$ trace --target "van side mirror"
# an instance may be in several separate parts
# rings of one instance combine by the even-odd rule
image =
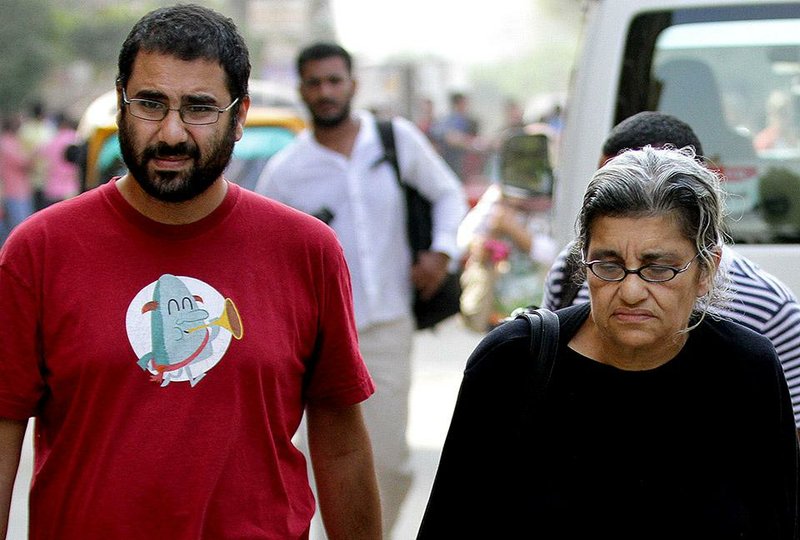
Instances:
[[[500,184],[504,191],[518,191],[522,196],[533,197],[552,196],[553,186],[553,173],[550,158],[550,139],[544,133],[528,133],[523,130],[515,130],[506,136],[501,145],[499,155],[499,162]]]

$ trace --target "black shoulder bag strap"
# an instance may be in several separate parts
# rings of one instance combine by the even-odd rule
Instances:
[[[387,160],[395,171],[397,181],[404,195],[407,215],[407,230],[409,242],[415,261],[417,252],[429,249],[432,243],[432,232],[433,228],[432,215],[432,204],[416,189],[403,181],[396,149],[393,125],[391,120],[377,120],[377,127],[384,150],[384,155],[375,165]]]
[[[384,151],[384,157],[381,159],[388,161],[395,171],[398,182],[403,189],[405,186],[401,179],[401,174],[395,146],[394,136],[394,132],[391,120],[379,120],[377,123],[377,127]]]
[[[416,253],[427,246],[419,245],[418,238],[411,223],[411,217],[413,213],[410,199],[409,186],[403,182],[399,165],[396,149],[393,125],[391,120],[378,120],[376,122],[379,135],[384,151],[384,155],[375,165],[387,160],[394,170],[397,181],[405,198],[407,215],[409,240],[412,250],[412,255],[416,261]]]
[[[530,325],[531,333],[529,350],[530,358],[526,387],[530,389],[530,399],[523,400],[522,419],[519,423],[520,429],[527,429],[534,408],[542,403],[546,395],[553,370],[558,347],[560,330],[558,317],[554,312],[540,308],[521,312],[516,318],[526,318]]]

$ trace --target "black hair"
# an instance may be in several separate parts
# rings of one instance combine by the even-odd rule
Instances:
[[[201,59],[218,61],[226,73],[227,79],[227,87],[233,99],[248,95],[248,82],[251,68],[247,46],[232,20],[208,8],[192,4],[180,4],[154,10],[148,13],[135,24],[121,47],[118,62],[118,84],[125,87],[130,77],[137,54],[141,51],[167,54],[186,61]]]
[[[38,101],[31,104],[29,109],[30,113],[30,116],[37,119],[41,119],[45,117],[46,113],[45,107],[43,103]]]
[[[468,97],[462,92],[452,92],[449,96],[449,101],[451,106],[455,106],[464,101]]]
[[[297,74],[302,75],[303,68],[307,62],[311,61],[327,59],[336,57],[344,60],[348,74],[352,74],[352,67],[353,63],[351,54],[341,46],[337,44],[328,42],[317,42],[302,49],[297,58],[296,64]]]
[[[643,111],[622,121],[612,129],[605,141],[602,150],[604,156],[612,157],[627,149],[638,149],[648,145],[655,147],[660,147],[668,144],[678,148],[693,146],[696,155],[703,156],[702,146],[696,134],[688,124],[673,116],[665,113],[653,111]]]

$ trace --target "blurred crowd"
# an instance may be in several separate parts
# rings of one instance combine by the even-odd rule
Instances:
[[[471,110],[470,96],[461,92],[454,92],[449,95],[449,110],[445,115],[436,116],[433,99],[421,98],[414,119],[417,126],[431,141],[447,163],[463,183],[473,205],[476,201],[475,190],[480,194],[496,175],[493,161],[503,140],[510,131],[520,129],[532,124],[543,124],[548,126],[554,138],[560,133],[563,120],[562,107],[556,103],[549,109],[530,119],[526,113],[524,105],[515,98],[509,96],[503,103],[501,113],[503,120],[497,132],[487,133]],[[558,141],[553,140],[554,147]]]
[[[458,228],[458,246],[462,253],[461,296],[460,314],[462,322],[471,330],[482,333],[495,326],[517,307],[541,302],[545,274],[558,252],[550,230],[552,175],[562,123],[562,108],[557,104],[536,117],[525,113],[525,108],[517,99],[507,98],[503,104],[501,125],[494,133],[482,133],[478,122],[471,112],[469,97],[461,92],[450,95],[450,110],[445,116],[435,118],[432,100],[422,100],[416,122],[461,181],[470,209]],[[526,177],[522,182],[501,156],[505,145],[518,135],[539,137],[538,154],[532,147],[526,161],[539,159],[539,165],[531,169],[526,163],[522,172]]]
[[[4,241],[10,231],[31,214],[54,203],[76,195],[79,190],[79,168],[67,159],[67,149],[77,141],[76,121],[61,111],[47,111],[42,103],[34,103],[28,110],[3,115],[0,125],[0,245]]]

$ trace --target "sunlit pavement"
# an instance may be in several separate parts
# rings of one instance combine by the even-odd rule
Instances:
[[[456,318],[452,318],[434,330],[419,332],[415,340],[413,377],[410,416],[409,441],[412,447],[412,463],[415,473],[414,484],[402,510],[391,540],[411,540],[415,538],[425,507],[461,380],[463,368],[469,355],[483,336],[465,329]]]
[[[33,423],[30,422],[27,430],[22,452],[20,465],[15,484],[10,511],[9,523],[6,540],[27,540],[27,493],[30,481],[32,470],[32,439]]]
[[[462,370],[467,358],[482,336],[466,329],[454,318],[441,324],[434,330],[419,332],[415,338],[413,379],[411,401],[409,439],[412,449],[412,463],[415,473],[415,482],[399,517],[392,540],[414,540],[425,507],[461,379]],[[31,425],[25,439],[22,460],[12,503],[7,540],[27,540],[27,492],[32,469]]]

